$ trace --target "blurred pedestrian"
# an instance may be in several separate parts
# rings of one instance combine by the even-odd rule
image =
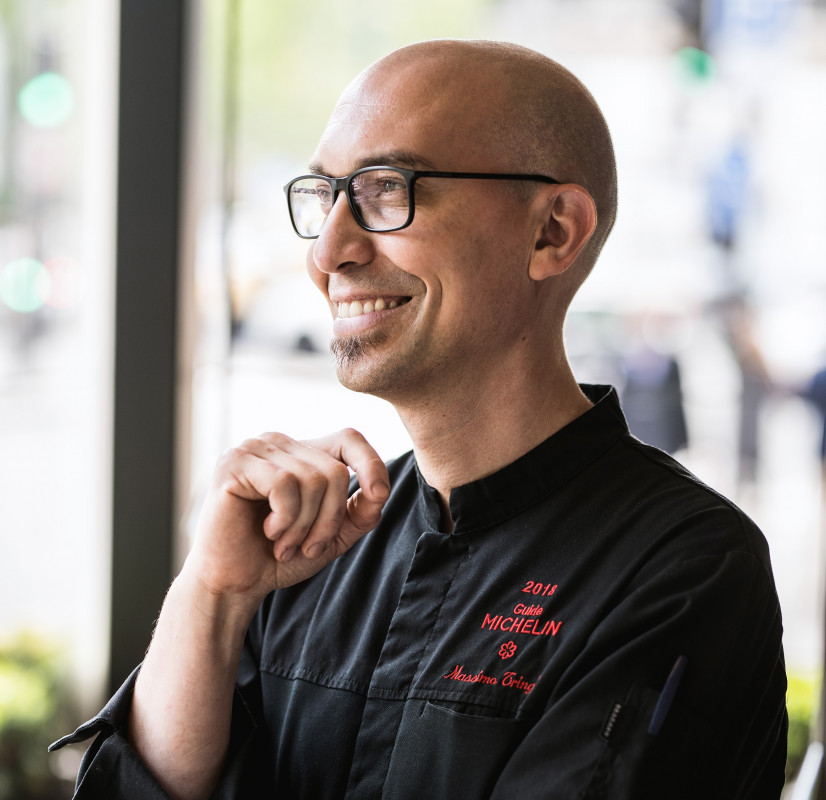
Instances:
[[[688,446],[688,433],[685,415],[680,367],[678,359],[661,345],[655,347],[656,334],[646,329],[652,326],[656,328],[655,321],[650,315],[632,321],[630,340],[625,345],[622,359],[624,378],[621,391],[622,406],[631,432],[643,441],[672,454]]]
[[[825,470],[826,468],[826,366],[816,372],[804,390],[803,395],[814,407],[818,411],[821,421],[822,428],[820,448],[820,458]]]

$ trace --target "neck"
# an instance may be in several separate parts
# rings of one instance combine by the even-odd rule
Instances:
[[[511,463],[588,410],[592,406],[578,386],[563,356],[555,366],[545,364],[534,372],[521,371],[520,377],[498,375],[484,383],[460,386],[450,399],[443,395],[408,406],[396,403],[396,408],[411,437],[419,469],[428,484],[438,491],[443,503],[443,518],[449,531],[452,526],[448,512],[450,490],[491,474]]]

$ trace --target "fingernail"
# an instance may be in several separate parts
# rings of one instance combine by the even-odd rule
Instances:
[[[371,485],[371,490],[372,494],[378,497],[387,496],[389,497],[390,493],[390,486],[386,482],[382,481],[377,481]]]
[[[316,543],[309,548],[306,552],[306,556],[311,560],[318,558],[325,552],[327,545],[324,543]]]
[[[289,547],[282,551],[279,560],[283,562],[289,562],[293,557],[295,553],[296,549],[295,547]]]

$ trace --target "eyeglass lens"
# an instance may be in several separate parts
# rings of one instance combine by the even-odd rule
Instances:
[[[320,232],[331,206],[332,188],[328,182],[321,178],[302,178],[292,183],[287,194],[292,219],[297,232],[302,236],[316,236]]]
[[[403,174],[391,169],[371,169],[354,174],[349,181],[348,190],[351,203],[361,224],[372,230],[390,230],[404,224],[407,220],[409,212],[407,183]],[[299,179],[291,185],[288,195],[293,219],[298,232],[304,236],[315,236],[319,234],[332,207],[333,197],[333,188],[328,180],[320,176]]]

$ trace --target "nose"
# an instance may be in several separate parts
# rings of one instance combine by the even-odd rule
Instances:
[[[373,244],[371,234],[363,229],[356,220],[349,205],[346,194],[342,191],[338,195],[317,239],[313,242],[309,256],[308,265],[328,274],[332,274],[351,266],[367,263],[373,256]]]

